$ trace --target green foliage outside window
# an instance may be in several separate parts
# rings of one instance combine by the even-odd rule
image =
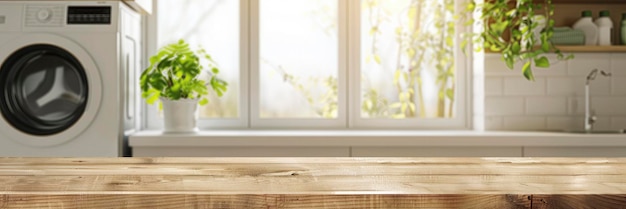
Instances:
[[[454,54],[456,33],[455,28],[456,21],[454,17],[455,7],[454,0],[410,0],[401,13],[389,13],[380,5],[391,3],[380,0],[364,0],[363,18],[367,19],[370,25],[369,32],[372,42],[369,50],[370,54],[364,54],[366,62],[374,62],[379,65],[377,69],[393,75],[393,85],[398,98],[391,98],[383,96],[379,89],[367,86],[367,81],[363,81],[364,85],[362,91],[362,116],[372,118],[425,118],[429,117],[444,118],[454,117],[456,67]],[[381,54],[378,46],[384,33],[394,33],[398,51],[394,57]],[[432,107],[426,106],[425,91],[437,91],[436,105]],[[395,31],[383,31],[381,24],[397,18],[401,24],[394,25]],[[435,85],[426,86],[424,74],[426,71],[435,74]],[[394,67],[390,68],[383,64],[392,62]]]

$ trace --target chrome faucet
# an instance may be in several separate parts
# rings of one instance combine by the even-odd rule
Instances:
[[[597,118],[595,115],[595,110],[594,112],[591,108],[590,99],[590,82],[596,78],[598,71],[600,71],[601,76],[610,77],[611,73],[606,72],[602,70],[594,69],[587,75],[586,79],[585,90],[585,125],[584,123],[585,132],[591,132],[594,123],[596,122]]]

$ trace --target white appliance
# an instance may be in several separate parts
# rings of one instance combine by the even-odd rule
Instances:
[[[0,113],[0,156],[29,157],[115,157],[128,155],[125,137],[137,127],[136,82],[141,65],[140,57],[141,16],[120,1],[0,1]]]

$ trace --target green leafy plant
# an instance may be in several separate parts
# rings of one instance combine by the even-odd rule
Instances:
[[[147,98],[147,103],[152,104],[162,97],[170,100],[191,99],[200,99],[199,104],[203,105],[208,103],[208,99],[202,97],[209,93],[208,85],[220,98],[227,89],[227,82],[217,77],[219,73],[219,69],[216,63],[204,49],[197,50],[196,52],[192,51],[189,46],[183,39],[175,43],[170,44],[160,49],[157,54],[150,58],[150,65],[142,74],[140,78],[140,84],[142,92],[142,97]],[[206,67],[211,70],[207,72],[210,78],[208,82],[199,78],[205,67],[201,63],[200,57],[204,58],[207,62]]]
[[[481,15],[478,20],[482,22],[482,27],[483,31],[479,33],[474,33],[469,36],[477,49],[482,51],[483,47],[491,51],[500,53],[503,60],[509,69],[513,69],[516,62],[523,62],[522,73],[527,80],[534,80],[532,66],[546,68],[550,67],[550,61],[545,55],[551,52],[556,53],[559,60],[569,59],[573,58],[573,54],[565,57],[557,47],[550,42],[550,40],[554,32],[554,27],[555,23],[552,17],[554,13],[554,7],[551,0],[535,3],[538,0],[485,0],[485,2],[478,4],[474,1],[469,4],[467,8],[468,13],[476,12]],[[545,18],[545,27],[540,33],[540,37],[535,37],[533,30],[539,26],[539,22],[532,18],[537,14],[542,14]],[[475,19],[470,18],[469,24],[474,24]],[[537,39],[540,43],[534,48]]]

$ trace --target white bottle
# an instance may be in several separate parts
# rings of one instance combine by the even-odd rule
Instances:
[[[573,26],[573,29],[575,29],[583,31],[585,36],[585,45],[597,45],[599,32],[598,27],[593,23],[592,16],[592,12],[587,10],[582,12],[582,18],[577,21]]]
[[[600,12],[600,17],[596,20],[595,21],[596,26],[598,26],[599,35],[598,38],[598,45],[606,46],[610,46],[612,43],[611,37],[612,35],[613,23],[610,17],[609,11],[604,10]]]

